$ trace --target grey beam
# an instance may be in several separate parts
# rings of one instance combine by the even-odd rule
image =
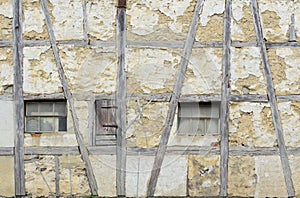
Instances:
[[[251,0],[251,5],[257,39],[260,49],[262,61],[267,84],[267,88],[268,96],[272,114],[273,122],[277,138],[278,145],[280,153],[280,157],[284,175],[288,196],[291,197],[295,196],[294,184],[293,184],[291,171],[284,139],[282,132],[282,128],[281,121],[277,105],[276,97],[274,89],[270,67],[268,60],[267,50],[262,31],[262,27],[258,8],[258,4],[256,0]]]
[[[63,88],[66,99],[67,98],[72,117],[74,128],[76,138],[79,146],[79,150],[86,167],[87,176],[89,183],[92,195],[97,195],[98,193],[97,184],[89,157],[88,151],[85,145],[84,144],[82,136],[79,127],[78,118],[75,110],[74,101],[73,97],[69,89],[66,78],[65,73],[63,69],[59,53],[58,48],[56,44],[56,40],[53,29],[48,7],[48,2],[45,0],[41,0],[41,3],[43,11],[45,16],[47,29],[48,29],[48,32],[50,39],[52,49],[55,59],[58,70],[59,75]]]
[[[202,10],[203,6],[204,0],[198,0],[195,8],[193,17],[189,29],[184,47],[182,56],[180,61],[180,65],[176,81],[169,106],[169,110],[167,116],[164,126],[159,145],[157,150],[152,169],[147,191],[147,196],[150,197],[154,196],[154,194],[157,183],[158,178],[162,164],[167,148],[167,144],[169,139],[171,128],[172,128],[176,110],[181,92],[182,87],[184,80],[184,78],[188,64],[190,58],[199,20],[199,16]]]

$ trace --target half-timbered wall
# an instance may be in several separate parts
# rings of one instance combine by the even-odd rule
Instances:
[[[300,2],[296,0],[150,0],[34,0],[0,0],[0,196],[72,196],[98,195],[102,197],[125,196],[131,197],[182,196],[291,197],[300,195],[300,94],[300,39]],[[218,102],[220,106],[220,125],[219,134],[192,135],[177,133],[178,121],[178,106],[179,102]],[[26,101],[43,101],[67,100],[67,132],[25,133]],[[115,119],[112,126],[101,126],[100,128],[114,127],[112,134],[114,138],[110,139],[108,133],[98,132],[97,104],[108,100],[115,112],[105,115],[107,120]],[[96,144],[95,137],[106,144]]]

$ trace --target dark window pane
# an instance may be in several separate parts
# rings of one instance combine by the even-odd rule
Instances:
[[[66,114],[66,103],[64,102],[56,102],[54,105],[54,114],[58,116],[65,116]]]
[[[219,130],[219,120],[217,119],[207,119],[206,122],[207,133],[210,134],[218,134]]]
[[[40,111],[39,109],[40,115],[53,115],[53,103],[43,102],[39,104],[40,106]]]
[[[67,120],[64,116],[64,118],[59,118],[59,124],[58,131],[67,131]]]

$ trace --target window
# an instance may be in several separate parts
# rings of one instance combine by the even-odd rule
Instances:
[[[116,134],[117,130],[116,117],[116,110],[117,108],[115,104],[114,100],[108,99],[102,99],[104,100],[100,100],[96,101],[96,129],[94,137],[94,145],[99,146],[116,145]]]
[[[30,102],[26,102],[26,108],[25,113],[26,111],[25,120],[25,132],[37,133],[46,132],[58,132],[67,131],[67,115],[66,102],[64,101],[28,101]]]
[[[185,102],[183,103],[179,103],[178,122],[178,134],[202,135],[211,134],[218,134],[219,132],[219,127],[220,103],[218,102]]]

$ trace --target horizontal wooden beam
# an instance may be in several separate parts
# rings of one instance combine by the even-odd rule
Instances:
[[[168,155],[219,155],[220,153],[219,147],[197,146],[188,146],[190,147],[182,146],[168,146],[166,153]],[[61,155],[70,154],[79,155],[78,146],[64,146],[62,147],[25,147],[25,155]],[[269,148],[265,148],[263,147],[259,148],[237,147],[229,147],[229,156],[251,156],[278,155],[279,151],[277,147]],[[116,155],[116,146],[93,146],[88,148],[88,150],[91,155]],[[137,155],[146,156],[154,156],[157,148],[127,148],[127,155],[132,156],[139,156]],[[0,156],[14,156],[14,147],[0,147]],[[300,147],[298,148],[287,148],[288,155],[300,155]]]
[[[176,48],[183,49],[184,41],[127,41],[127,48]],[[114,42],[101,41],[91,40],[86,41],[84,40],[60,40],[62,41],[57,41],[57,45],[62,45],[83,46],[81,47],[89,46],[114,48],[117,44]],[[266,42],[266,48],[300,48],[300,42]],[[193,48],[222,48],[223,44],[220,40],[220,42],[195,42]],[[24,40],[24,46],[27,47],[50,46],[50,40]],[[246,42],[242,41],[232,41],[231,47],[239,48],[248,47],[258,47],[257,41],[250,41]],[[13,45],[12,41],[0,41],[0,47],[12,47]]]

